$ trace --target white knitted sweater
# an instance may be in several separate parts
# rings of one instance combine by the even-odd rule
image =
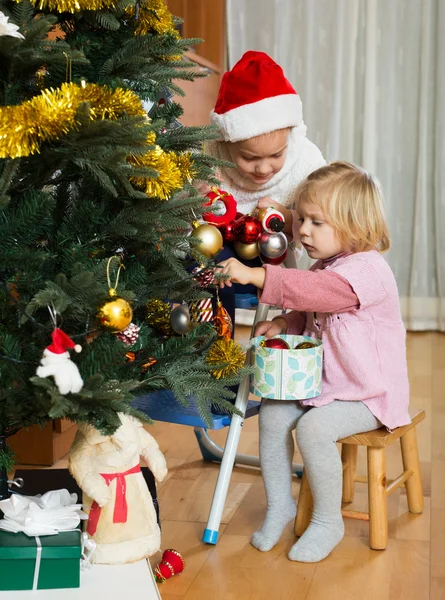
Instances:
[[[287,153],[283,167],[270,181],[263,185],[257,185],[244,177],[234,168],[220,168],[223,189],[233,195],[237,202],[238,211],[244,214],[252,213],[260,199],[267,196],[289,208],[293,208],[297,188],[300,182],[316,169],[326,164],[318,147],[306,138],[306,126],[302,123],[300,126],[292,128],[289,135]],[[220,159],[231,161],[225,142],[213,141],[206,144],[206,153]]]

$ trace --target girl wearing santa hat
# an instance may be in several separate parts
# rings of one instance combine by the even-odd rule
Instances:
[[[292,233],[292,209],[298,184],[314,170],[326,164],[318,147],[307,139],[300,97],[283,73],[283,69],[264,52],[247,51],[231,70],[224,74],[215,107],[211,112],[211,122],[219,127],[220,139],[206,143],[206,153],[216,158],[231,162],[236,166],[220,168],[221,188],[234,196],[240,213],[249,214],[257,208],[273,207],[283,213],[286,221],[285,232]],[[235,293],[256,293],[254,286],[235,285],[223,289],[220,295],[223,304],[234,322],[235,308]],[[234,256],[233,249],[227,243],[218,257],[219,261]],[[197,189],[204,195],[210,191],[210,186],[197,184]],[[242,261],[249,266],[260,266],[260,259]]]

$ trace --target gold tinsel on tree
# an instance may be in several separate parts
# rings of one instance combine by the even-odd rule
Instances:
[[[179,34],[175,28],[172,16],[165,4],[164,0],[142,0],[140,3],[136,2],[125,10],[126,15],[133,19],[135,24],[135,35],[145,35],[153,32],[157,34],[169,34],[179,39]],[[74,13],[82,11],[96,11],[104,9],[112,9],[118,5],[119,0],[30,0],[31,4],[41,10],[56,11],[60,13],[65,12]],[[23,0],[14,0],[18,3]]]
[[[128,8],[125,13],[133,17],[136,24],[135,35],[145,35],[152,32],[159,34],[170,34],[179,39],[179,35],[174,25],[172,16],[165,4],[163,0],[143,0],[140,4],[138,12],[135,5]]]
[[[116,120],[125,113],[131,116],[146,116],[145,112],[138,96],[131,91],[120,88],[113,90],[107,87],[94,84],[88,84],[81,86],[74,83],[63,83],[59,89],[45,89],[37,96],[16,106],[8,106],[0,107],[0,158],[14,158],[26,156],[39,152],[42,143],[56,140],[79,126],[76,120],[76,113],[80,105],[86,101],[89,105],[89,115],[91,120],[104,119]]]
[[[152,32],[159,34],[165,34],[169,33],[175,37],[180,37],[174,26],[173,19],[171,14],[165,5],[164,0],[144,0],[136,7],[137,1],[125,11],[128,16],[134,19],[135,26],[135,35],[145,35]],[[31,4],[41,10],[55,11],[60,13],[65,12],[74,13],[82,11],[96,11],[104,9],[112,9],[118,5],[119,0],[30,0]],[[23,0],[14,0],[18,3]]]
[[[150,133],[147,139],[148,145],[154,145],[153,149],[141,156],[132,156],[127,160],[135,166],[146,167],[152,168],[158,173],[157,177],[151,178],[134,176],[130,177],[130,181],[137,187],[150,196],[154,196],[164,200],[168,199],[173,192],[182,188],[185,181],[190,181],[196,176],[196,172],[193,168],[192,156],[190,152],[186,152],[178,154],[171,152],[164,152],[155,142],[156,137],[154,133]]]
[[[236,375],[243,366],[244,368],[246,356],[240,345],[232,339],[227,340],[223,339],[213,343],[206,356],[206,362],[211,365],[220,365],[224,363],[228,363],[225,366],[216,368],[211,371],[212,375],[218,379],[232,375]]]
[[[171,313],[170,305],[158,299],[152,299],[147,302],[146,307],[147,310],[146,317],[147,322],[153,327],[159,330],[166,335],[172,335],[173,333],[170,325]]]

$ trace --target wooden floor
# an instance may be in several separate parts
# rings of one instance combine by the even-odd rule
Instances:
[[[249,544],[250,535],[261,523],[265,509],[265,497],[260,473],[254,469],[236,467],[233,474],[217,546],[209,546],[201,542],[218,472],[218,465],[203,462],[192,428],[170,424],[157,423],[148,429],[157,440],[168,461],[169,473],[167,478],[158,488],[162,525],[162,548],[175,548],[184,555],[187,564],[184,572],[159,586],[163,600],[410,600],[445,600],[445,334],[421,333],[408,335],[408,355],[412,406],[426,409],[426,420],[417,427],[425,498],[425,511],[423,515],[408,514],[405,492],[399,489],[389,497],[389,543],[386,551],[371,551],[368,545],[368,526],[366,522],[346,520],[346,536],[327,559],[317,564],[302,564],[289,561],[286,556],[289,548],[294,542],[293,527],[289,525],[277,546],[270,553],[260,553]],[[241,437],[240,452],[257,454],[258,436],[256,417],[246,421]],[[399,445],[388,448],[388,476],[393,477],[402,472]],[[366,486],[357,484],[356,499],[351,507],[362,511],[367,505]],[[365,459],[364,449],[360,447],[358,469],[364,473]],[[214,439],[223,444],[227,431],[214,433]],[[249,335],[246,328],[237,331],[238,337]],[[295,478],[294,491],[297,498],[299,483]],[[160,561],[157,555],[152,558],[152,565]]]

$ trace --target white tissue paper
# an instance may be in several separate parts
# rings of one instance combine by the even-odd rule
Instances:
[[[82,505],[77,503],[77,494],[71,494],[65,489],[60,489],[36,496],[26,496],[15,493],[8,499],[0,501],[0,509],[4,514],[4,518],[0,520],[0,529],[12,532],[22,532],[29,536],[55,535],[60,531],[67,531],[76,529],[79,525],[81,520],[89,518],[82,510]]]

